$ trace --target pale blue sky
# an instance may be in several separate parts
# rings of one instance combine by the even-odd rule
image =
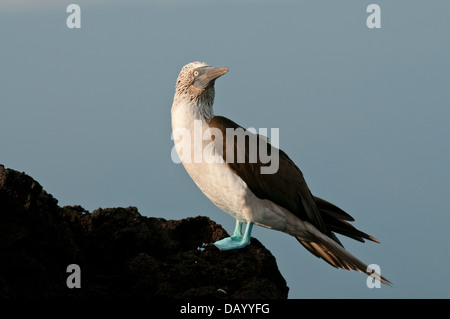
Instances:
[[[200,215],[208,216],[232,232],[234,220],[214,206],[196,187],[182,167],[171,162],[170,113],[176,78],[183,65],[196,60],[229,67],[230,71],[216,82],[215,113],[229,117],[243,126],[259,128],[279,128],[281,146],[300,167],[313,193],[342,207],[356,219],[354,225],[379,239],[382,245],[342,240],[347,249],[367,263],[379,264],[383,275],[394,283],[394,288],[368,289],[363,274],[335,269],[312,255],[288,235],[256,227],[253,234],[273,253],[290,288],[290,298],[450,298],[449,195],[450,129],[450,54],[449,25],[450,1],[376,1],[381,7],[382,29],[369,30],[365,23],[367,2],[355,1],[227,1],[174,1],[169,5],[159,1],[31,1],[0,2],[0,164],[32,175],[63,205],[79,204],[91,211],[99,207],[137,206],[142,215],[177,219]],[[81,4],[82,29],[73,31],[66,27],[66,6],[71,3]]]

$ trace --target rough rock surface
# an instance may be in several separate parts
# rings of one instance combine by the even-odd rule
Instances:
[[[250,245],[240,250],[222,252],[210,245],[203,251],[196,249],[204,243],[213,242],[228,235],[222,227],[206,217],[198,217],[179,220],[170,220],[142,216],[135,207],[98,209],[91,213],[79,206],[59,207],[55,198],[44,190],[40,184],[24,173],[5,168],[0,164],[0,298],[26,297],[33,298],[151,298],[155,297],[172,298],[287,298],[288,288],[278,269],[275,258],[253,237]],[[81,288],[68,288],[66,280],[72,273],[66,270],[69,264],[79,265]]]

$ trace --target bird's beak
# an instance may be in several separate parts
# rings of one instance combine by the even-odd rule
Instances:
[[[200,74],[193,84],[196,88],[203,89],[207,88],[210,84],[214,83],[215,80],[229,71],[230,70],[226,67],[205,67]]]

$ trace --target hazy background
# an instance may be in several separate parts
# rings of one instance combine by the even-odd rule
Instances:
[[[368,289],[365,275],[335,269],[312,255],[288,235],[256,227],[253,234],[273,253],[290,289],[290,298],[450,298],[449,204],[450,176],[450,80],[449,1],[376,1],[381,7],[382,28],[370,30],[366,25],[368,1],[187,1],[11,1],[1,0],[0,8],[0,163],[30,175],[59,200],[60,206],[79,204],[91,211],[99,207],[137,206],[142,215],[177,219],[200,215],[209,216],[232,233],[234,220],[214,206],[196,187],[182,166],[171,162],[170,113],[176,78],[182,66],[192,61],[204,61],[214,66],[228,66],[230,71],[216,82],[215,113],[229,117],[245,127],[280,128],[280,145],[300,167],[313,193],[342,207],[356,219],[354,225],[379,239],[382,245],[342,239],[345,247],[365,262],[380,264],[382,274],[395,284],[394,288]],[[71,2],[81,5],[81,30],[68,29],[66,8]]]

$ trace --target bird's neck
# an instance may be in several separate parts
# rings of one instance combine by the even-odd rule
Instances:
[[[213,101],[198,99],[200,100],[178,99],[174,99],[174,102],[172,106],[172,121],[183,122],[187,123],[192,124],[194,120],[201,120],[208,123],[210,119],[214,116],[213,111]]]
[[[213,117],[212,109],[212,105],[197,104],[192,101],[175,99],[171,111],[172,139],[174,140],[175,148],[179,157],[193,179],[196,181],[198,176],[199,176],[197,166],[197,158],[195,154],[203,154],[203,144],[207,141],[203,139],[205,130],[209,128],[209,120]],[[197,142],[199,137],[200,143]]]

